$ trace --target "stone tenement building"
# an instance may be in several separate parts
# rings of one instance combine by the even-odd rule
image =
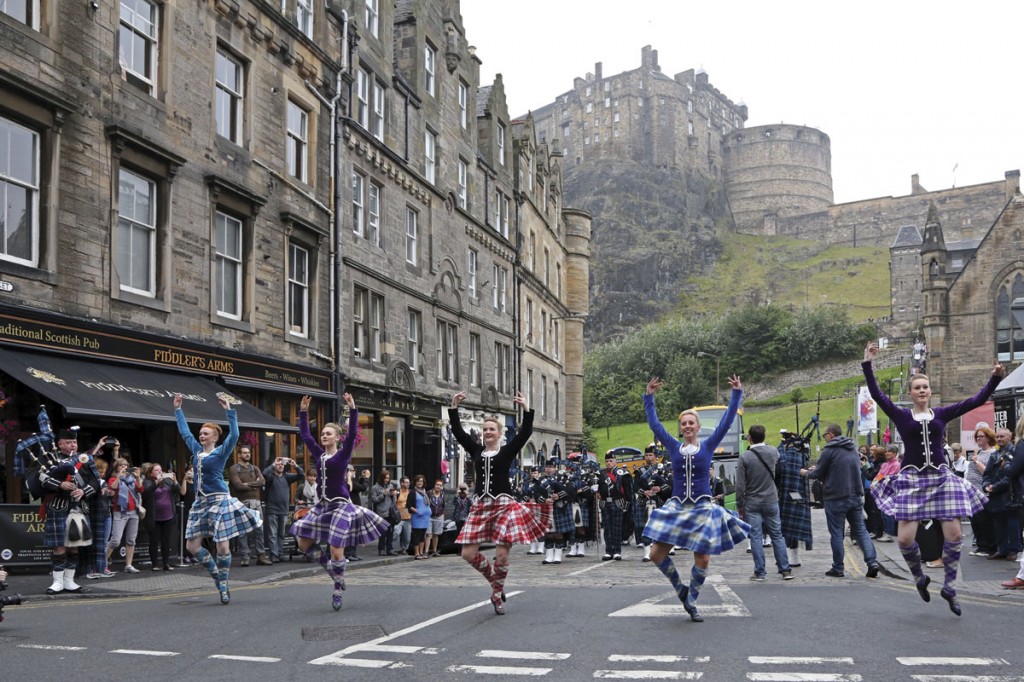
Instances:
[[[355,393],[361,424],[356,466],[436,476],[443,470],[445,409],[453,393],[465,388],[470,422],[488,411],[514,418],[513,391],[525,389],[525,366],[535,368],[536,450],[550,450],[556,438],[575,443],[582,434],[580,357],[586,304],[589,217],[563,206],[558,158],[508,115],[501,80],[482,89],[456,1],[383,3],[377,0],[319,3],[308,0],[171,3],[143,0],[79,4],[40,0],[0,4],[0,253],[0,386],[8,399],[3,416],[18,426],[4,437],[8,472],[16,439],[35,430],[35,410],[45,403],[57,428],[78,422],[86,439],[114,432],[139,463],[157,451],[179,467],[186,457],[172,423],[171,396],[181,392],[189,419],[224,421],[217,393],[236,403],[243,436],[263,462],[281,454],[303,459],[294,428],[300,396],[312,394],[317,423],[338,419],[341,391]],[[526,291],[535,304],[536,325],[549,327],[544,347],[523,337]],[[525,222],[548,258],[526,259]],[[17,498],[16,478],[8,476],[7,499]]]
[[[897,337],[919,332],[922,317],[920,244],[929,206],[935,203],[949,239],[947,252],[952,272],[962,266],[1019,186],[1019,171],[1008,171],[1002,181],[929,192],[913,176],[910,195],[882,197],[841,204],[833,204],[830,140],[826,134],[813,128],[781,124],[743,127],[748,115],[747,105],[734,103],[710,84],[706,72],[683,71],[670,78],[661,72],[656,49],[642,48],[640,68],[609,76],[603,74],[602,65],[574,82],[572,89],[532,112],[539,138],[563,150],[568,173],[623,161],[676,170],[680,184],[691,183],[694,171],[724,191],[727,215],[721,216],[742,233],[787,236],[853,246],[883,246],[891,248],[891,310],[883,330]],[[595,260],[606,271],[605,261],[619,254],[603,254],[604,229],[621,230],[623,224],[642,220],[635,215],[607,215],[594,210]],[[614,286],[628,286],[628,279],[617,282],[602,275],[592,283],[592,297],[605,301],[637,300],[637,292],[625,290],[616,298]],[[681,221],[674,229],[692,231],[692,225]],[[571,202],[582,204],[584,196],[569,196]],[[692,263],[694,272],[700,272],[703,263]],[[593,310],[597,318],[604,318],[604,310]],[[621,250],[621,239],[608,247]],[[678,287],[679,283],[666,278],[665,283]]]

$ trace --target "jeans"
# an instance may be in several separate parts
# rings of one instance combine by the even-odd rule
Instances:
[[[268,539],[270,547],[270,553],[279,559],[282,558],[283,545],[288,526],[287,522],[288,518],[288,513],[272,513],[268,512],[266,516]],[[260,532],[258,529],[253,532]]]
[[[264,532],[262,527],[254,530],[247,534],[237,538],[237,552],[240,559],[246,560],[250,558],[251,554],[255,554],[258,557],[264,557],[266,553],[264,542]],[[256,500],[240,500],[241,503],[248,508],[256,510],[262,514],[262,504],[257,498]]]
[[[994,527],[997,544],[997,553],[1012,556],[1021,551],[1021,531],[1019,513],[1019,509],[1014,508],[999,512],[991,513],[991,517],[994,523]]]
[[[884,533],[892,537],[897,536],[897,523],[895,517],[890,515],[883,515],[884,525]]]
[[[755,575],[762,576],[766,574],[766,564],[764,550],[762,543],[762,525],[767,528],[771,540],[776,564],[780,573],[791,570],[788,559],[788,553],[781,529],[781,520],[779,506],[777,502],[751,505],[745,505],[743,509],[745,521],[751,526],[750,543]]]
[[[829,532],[833,558],[832,570],[843,572],[845,553],[844,547],[845,523],[850,523],[852,536],[863,551],[865,563],[869,566],[877,564],[877,554],[864,522],[863,496],[855,494],[845,498],[831,499],[824,500],[824,508]]]
[[[399,540],[400,553],[406,553],[410,547],[412,530],[411,519],[401,521],[396,531],[396,533]]]

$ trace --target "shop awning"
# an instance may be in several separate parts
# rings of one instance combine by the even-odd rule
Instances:
[[[247,403],[213,380],[199,376],[68,358],[64,356],[0,349],[0,370],[62,406],[68,415],[94,416],[114,420],[174,422],[173,396],[178,392],[185,396],[183,409],[190,423],[214,422],[223,424],[226,417],[218,401],[218,394],[227,397],[238,414],[239,428],[274,432],[296,432],[296,428]]]

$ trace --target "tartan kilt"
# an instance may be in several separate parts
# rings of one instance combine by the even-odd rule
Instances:
[[[579,510],[581,523],[576,529],[578,532],[589,527],[590,525],[592,511],[591,508],[592,504],[582,503],[578,503],[574,506]]]
[[[575,526],[572,515],[572,505],[566,501],[560,509],[555,503],[552,518],[553,524],[547,528],[547,532],[552,533],[571,533],[575,531]]]
[[[341,499],[328,501],[321,500],[304,516],[291,525],[289,532],[297,537],[309,539],[335,547],[343,547],[374,542],[390,528],[390,524],[371,510],[353,503],[349,500]]]
[[[882,513],[895,517],[896,521],[951,520],[976,514],[983,508],[988,498],[970,483],[954,474],[944,463],[939,468],[929,467],[919,470],[914,467],[906,467],[896,475],[874,482],[871,487],[871,493]]]
[[[638,496],[637,498],[633,500],[632,506],[633,522],[635,528],[641,528],[645,526],[648,520],[647,501],[645,497]]]
[[[549,502],[526,501],[522,503],[529,509],[540,524],[546,530],[551,527],[552,515],[552,504]]]
[[[735,514],[708,498],[703,498],[694,503],[684,503],[677,497],[673,497],[662,506],[652,512],[643,534],[654,541],[674,545],[701,554],[717,555],[731,549],[749,535],[750,526],[740,519]]]
[[[65,547],[67,531],[67,521],[69,514],[69,510],[55,510],[48,506],[45,512],[46,516],[44,526],[44,545],[47,547]]]
[[[481,498],[474,502],[461,532],[456,540],[456,544],[479,544],[487,542],[504,545],[527,544],[543,539],[545,529],[526,506],[503,493],[496,498]]]
[[[237,499],[226,494],[198,496],[189,512],[186,529],[186,539],[210,537],[216,542],[227,540],[238,536],[245,535],[262,526],[262,517],[259,511],[250,509]]]
[[[782,533],[786,540],[794,542],[803,541],[807,543],[813,542],[810,507],[806,501],[799,502],[790,500],[784,502],[780,501],[780,513]]]

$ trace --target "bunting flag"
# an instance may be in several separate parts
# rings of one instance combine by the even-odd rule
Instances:
[[[862,435],[877,431],[878,427],[877,412],[877,405],[871,396],[866,386],[861,386],[858,392],[857,399],[857,413],[858,417],[857,432]]]

